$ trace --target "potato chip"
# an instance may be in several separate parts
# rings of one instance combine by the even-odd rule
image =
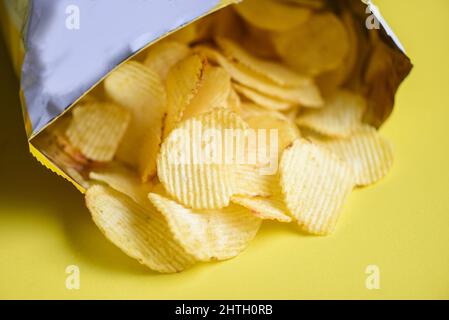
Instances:
[[[306,110],[297,118],[297,124],[301,127],[307,128],[327,136],[336,137],[347,137],[357,130],[362,126],[362,119],[364,112],[366,109],[366,101],[362,96],[346,91],[342,90],[335,93],[327,99],[326,103],[324,108],[311,110],[312,109]]]
[[[346,161],[352,168],[355,175],[356,185],[361,186],[367,186],[377,182],[387,175],[393,164],[393,151],[390,143],[379,134],[375,128],[368,126],[364,126],[348,138],[340,139],[328,139],[330,138],[313,139],[313,141],[325,146]]]
[[[206,35],[201,31],[205,30],[201,28],[198,28],[198,24],[199,23],[195,22],[183,27],[175,32],[169,35],[166,39],[169,41],[173,41],[189,45],[200,39]]]
[[[51,124],[50,126],[45,132],[45,133],[36,137],[34,144],[40,151],[41,147],[52,160],[60,160],[56,163],[60,163],[79,170],[80,172],[90,166],[92,161],[82,154],[80,150],[73,145],[71,143],[68,139],[66,133],[73,120],[73,116],[66,116]]]
[[[42,150],[42,155],[56,165],[61,168],[64,173],[57,172],[57,174],[69,180],[72,179],[78,184],[83,187],[87,187],[88,183],[84,174],[91,164],[91,162],[67,141],[64,135],[56,135],[56,129],[54,132],[54,123],[49,128],[33,139],[33,147],[39,150]],[[36,157],[39,162],[44,163],[37,157]],[[67,116],[65,119],[71,120]],[[55,123],[59,124],[60,120]],[[60,132],[63,134],[65,130]]]
[[[233,135],[239,132],[245,132],[247,124],[235,114],[226,109],[217,109],[211,112],[190,119],[182,123],[172,131],[162,145],[160,154],[158,158],[158,176],[160,181],[171,196],[185,206],[196,209],[219,209],[229,205],[230,199],[236,188],[236,184],[233,178],[233,166],[235,162],[235,154],[224,152],[224,145],[230,144],[237,145],[239,137]]]
[[[162,142],[163,126],[163,120],[155,123],[156,124],[148,129],[144,136],[141,146],[140,154],[138,160],[138,168],[141,178],[142,182],[147,182],[156,175],[157,169],[156,165],[157,161],[157,156]]]
[[[221,67],[206,66],[204,73],[203,80],[196,95],[185,110],[183,118],[185,120],[197,115],[208,112],[215,108],[223,107],[227,107],[228,98],[231,93],[231,79],[228,73]]]
[[[163,120],[167,111],[167,102],[165,89],[158,74],[149,68],[138,62],[132,61],[124,64],[108,76],[103,83],[107,94],[115,101],[128,109],[132,115],[132,120],[117,153],[117,158],[126,163],[139,169],[143,180],[147,180],[150,176],[155,174],[155,153],[159,148],[161,137],[161,133]],[[147,153],[148,149],[151,153]]]
[[[66,131],[67,137],[72,146],[80,150],[83,155],[88,158],[95,161],[104,162],[111,161],[114,157],[121,141],[128,127],[131,118],[129,112],[123,108],[112,103],[91,102],[80,105],[73,109],[71,122]]]
[[[299,107],[292,107],[292,108],[288,110],[282,111],[282,113],[286,118],[295,123],[299,113],[300,109]]]
[[[231,198],[232,202],[248,209],[257,217],[263,220],[273,220],[281,222],[288,223],[292,221],[292,219],[289,215],[288,210],[281,194],[275,196],[263,197],[254,197],[235,195]]]
[[[86,203],[92,215],[93,220],[105,236],[125,253],[151,269],[163,273],[172,273],[182,271],[196,262],[195,258],[191,255],[187,253],[174,237],[164,217],[150,204],[144,207],[136,203],[129,198],[107,187],[97,185],[89,188],[86,194]]]
[[[202,82],[207,61],[199,55],[195,54],[183,60],[173,67],[168,74],[166,86],[167,87],[168,107],[168,112],[165,121],[163,138],[167,137],[170,132],[179,124],[183,117],[185,110],[197,94]]]
[[[296,27],[302,25],[307,21],[311,14],[311,10],[305,7],[291,5],[286,2],[271,0],[245,0],[234,7],[238,13],[248,22],[257,27],[273,31],[286,31]]]
[[[224,37],[236,40],[237,41],[242,41],[244,33],[244,23],[240,17],[231,6],[226,8],[222,9],[207,17],[205,20],[210,19],[213,21],[207,26],[211,35],[211,41],[215,36]]]
[[[244,40],[240,42],[246,50],[256,56],[263,59],[277,59],[278,55],[274,46],[271,40],[271,36],[270,31],[265,30],[257,28],[247,23],[245,26],[246,31]]]
[[[267,175],[261,175],[256,168],[249,166],[240,166],[236,179],[238,183],[238,192],[232,196],[231,201],[248,209],[259,218],[265,220],[276,220],[282,222],[291,222],[291,217],[289,216],[289,212],[285,204],[280,185],[279,174]]]
[[[316,13],[308,20],[306,27],[302,26],[283,33],[276,33],[273,37],[274,44],[279,54],[287,64],[300,73],[314,76],[326,71],[334,69],[342,63],[349,50],[348,36],[343,24],[336,15],[330,12]]]
[[[274,174],[264,174],[260,169],[260,165],[240,164],[242,165],[236,165],[234,169],[234,173],[235,179],[237,186],[233,194],[251,197],[270,197],[273,193],[273,186],[279,184],[279,179],[278,175]]]
[[[185,207],[168,198],[158,194],[150,193],[149,197],[152,202],[165,217],[176,239],[180,242],[187,252],[200,261],[225,260],[235,257],[244,250],[252,239],[256,236],[261,224],[261,220],[254,216],[245,208],[233,204],[221,210],[192,210]]]
[[[298,223],[303,229],[312,234],[329,234],[333,232],[344,203],[354,187],[354,174],[348,165],[327,149],[298,138],[283,154],[280,166],[280,177],[281,185],[287,207]]]
[[[348,37],[348,52],[342,63],[336,69],[325,72],[319,75],[316,80],[321,92],[326,96],[330,95],[336,91],[340,87],[346,83],[350,76],[354,71],[359,57],[358,46],[358,36],[356,30],[356,24],[352,13],[345,10],[341,16],[342,21],[346,29]]]
[[[317,87],[312,83],[309,85],[298,87],[282,87],[263,77],[241,64],[230,61],[217,51],[211,48],[204,46],[199,46],[194,49],[203,54],[210,60],[222,66],[231,76],[237,82],[248,87],[277,98],[291,102],[301,104],[308,107],[321,107],[323,103],[321,95]]]
[[[262,113],[255,115],[245,117],[245,121],[248,123],[251,128],[256,129],[276,130],[277,140],[275,141],[267,141],[267,145],[274,142],[278,145],[277,146],[279,153],[281,152],[301,135],[299,130],[295,123],[290,120],[285,116],[280,113],[271,112],[269,113]]]
[[[322,9],[327,6],[328,2],[327,0],[284,0],[295,4],[297,5],[306,6],[312,9],[319,10],[317,9]]]
[[[269,111],[266,109],[254,103],[250,102],[242,102],[241,108],[239,114],[245,121],[249,118],[253,116],[265,115],[268,112],[277,112],[275,111]]]
[[[159,74],[160,78],[165,81],[169,72],[172,67],[182,60],[188,57],[191,53],[190,48],[186,45],[182,43],[173,41],[163,41],[151,46],[148,50],[144,63],[148,67],[154,71]]]
[[[291,108],[294,104],[290,102],[267,96],[252,89],[238,84],[234,84],[234,89],[240,94],[249,100],[269,110],[287,110]]]
[[[233,41],[225,38],[217,37],[215,41],[227,57],[238,62],[261,76],[266,78],[281,86],[290,87],[296,87],[300,86],[311,85],[313,82],[311,78],[303,76],[282,65],[282,64],[258,58],[252,55]]]
[[[226,102],[227,108],[228,108],[236,113],[240,113],[241,111],[242,103],[240,97],[231,85],[231,88]]]
[[[111,164],[106,167],[95,169],[89,173],[89,178],[99,183],[103,183],[107,185],[111,188],[129,197],[137,203],[145,207],[148,203],[148,193],[154,189],[154,184],[150,183],[142,183],[139,179],[136,173],[118,164]]]

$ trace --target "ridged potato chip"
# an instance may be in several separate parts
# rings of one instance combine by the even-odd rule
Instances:
[[[86,196],[86,203],[92,215],[93,220],[105,236],[125,253],[151,269],[163,273],[169,273],[180,272],[194,264],[196,260],[192,255],[188,254],[175,238],[171,231],[165,218],[150,204],[145,207],[139,205],[126,196],[107,187],[97,185],[88,189]]]
[[[129,125],[131,118],[129,112],[125,109],[112,103],[102,103],[90,102],[79,106],[72,111],[72,119],[66,131],[66,135],[72,146],[78,149],[86,157],[94,161],[103,162],[111,161],[114,157],[125,133]]]
[[[302,25],[307,21],[311,14],[311,10],[309,8],[292,5],[286,2],[271,0],[245,0],[234,7],[238,13],[248,22],[257,27],[273,31],[285,31],[296,27]]]
[[[139,179],[136,173],[124,167],[124,166],[112,163],[106,167],[95,169],[89,173],[89,178],[98,183],[103,183],[107,185],[111,188],[129,197],[137,203],[144,206],[148,204],[148,193],[154,189],[154,184],[150,183],[142,183]]]
[[[231,76],[235,81],[245,86],[274,97],[282,99],[293,103],[297,103],[309,107],[320,107],[324,104],[318,88],[313,83],[302,86],[294,87],[286,87],[280,86],[243,65],[229,60],[220,53],[212,48],[204,46],[199,46],[195,48],[195,50],[202,53],[210,60],[222,66]]]
[[[290,102],[270,97],[257,91],[247,87],[237,84],[232,85],[236,91],[244,97],[260,106],[261,106],[269,110],[287,110],[291,108],[294,104]]]
[[[153,204],[165,217],[175,237],[182,245],[189,254],[201,261],[224,260],[232,258],[236,256],[244,250],[252,239],[256,236],[261,224],[261,220],[256,217],[245,208],[233,204],[221,210],[191,210],[162,195],[150,193],[149,197]]]
[[[273,186],[279,184],[279,177],[275,174],[263,174],[260,169],[261,164],[255,165],[247,165],[241,164],[234,167],[234,172],[235,180],[237,185],[234,194],[251,197],[267,197],[273,195]]]
[[[263,220],[273,220],[285,223],[288,223],[292,221],[292,219],[289,215],[288,210],[281,194],[277,194],[272,196],[266,197],[251,197],[247,196],[235,195],[232,198],[232,202],[248,209],[257,217]]]
[[[248,172],[250,168],[246,167],[246,172],[242,169],[240,175],[247,178],[243,178],[237,177],[240,189],[238,194],[233,195],[231,199],[233,203],[238,204],[248,209],[259,218],[265,220],[276,220],[280,222],[292,222],[288,209],[286,206],[280,185],[280,180],[279,175],[262,176],[255,170]],[[252,180],[247,177],[253,177]]]
[[[44,156],[63,170],[70,178],[78,183],[82,187],[87,188],[89,184],[85,176],[85,172],[90,168],[91,161],[81,154],[79,150],[72,146],[67,140],[64,134],[65,130],[61,131],[61,135],[55,135],[57,134],[53,129],[53,124],[44,132],[38,135],[33,141],[33,146],[42,151]]]
[[[266,60],[258,58],[252,55],[236,43],[228,39],[216,36],[215,41],[227,57],[240,63],[253,71],[263,77],[265,77],[278,85],[288,87],[296,87],[300,86],[311,85],[314,81],[309,77],[303,76],[293,71],[289,68],[280,63],[274,62],[271,60]]]
[[[171,69],[167,77],[166,87],[167,89],[167,102],[168,112],[165,121],[163,138],[166,138],[171,131],[180,123],[188,106],[197,94],[202,83],[207,61],[199,55],[195,54],[184,59]]]
[[[348,163],[352,168],[355,175],[355,181],[357,186],[367,186],[377,182],[387,175],[393,164],[393,152],[391,144],[379,134],[375,128],[366,125],[361,128],[350,137],[342,139],[332,139],[328,138],[314,139],[312,140],[328,148]]]
[[[281,185],[287,207],[300,226],[309,233],[323,235],[333,233],[343,205],[354,187],[354,175],[349,165],[327,149],[311,143],[302,139],[297,139],[283,154],[280,166],[280,177]]]
[[[300,132],[297,126],[292,121],[282,114],[273,112],[267,112],[245,117],[245,121],[248,123],[251,128],[256,129],[276,130],[277,134],[277,138],[276,142],[279,153],[281,152],[294,141],[301,136]],[[274,143],[270,140],[266,144]]]
[[[155,156],[154,152],[158,150],[161,142],[161,133],[163,120],[167,111],[167,104],[166,93],[161,79],[157,73],[139,62],[133,61],[129,61],[121,66],[105,79],[104,84],[105,90],[108,96],[117,103],[127,108],[132,113],[132,120],[117,153],[117,158],[126,163],[139,169],[143,180],[146,181],[150,176],[155,174]]]
[[[303,74],[315,76],[323,72],[331,70],[339,66],[343,61],[349,50],[348,36],[343,24],[336,15],[330,12],[314,13],[308,21],[306,27],[302,26],[285,32],[274,34],[273,38],[274,44],[279,54],[288,65],[298,72]]]
[[[359,129],[362,125],[362,118],[366,108],[366,102],[363,96],[347,91],[340,90],[328,98],[324,107],[320,109],[309,109],[300,114],[296,121],[299,126],[309,129],[321,134],[332,137],[347,137]]]
[[[179,42],[173,41],[162,41],[154,45],[149,48],[148,52],[144,61],[145,65],[154,71],[159,74],[160,78],[165,81],[169,72],[172,67],[182,60],[188,57],[191,53],[191,49],[185,44]]]
[[[164,140],[158,159],[158,176],[160,181],[171,196],[185,206],[196,209],[219,209],[228,206],[230,202],[230,198],[236,190],[236,184],[233,178],[233,167],[235,163],[234,154],[226,154],[224,148],[226,137],[230,137],[228,142],[237,145],[237,137],[231,136],[226,133],[246,132],[247,124],[234,113],[226,109],[217,109],[208,113],[190,119],[183,122]],[[230,162],[226,157],[231,156]]]
[[[228,98],[231,93],[231,79],[228,73],[223,68],[219,67],[207,66],[204,72],[203,80],[199,88],[197,93],[185,110],[183,116],[183,121],[197,115],[208,112],[215,108],[223,108],[228,106]]]

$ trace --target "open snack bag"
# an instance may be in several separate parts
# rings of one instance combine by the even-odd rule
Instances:
[[[196,263],[234,258],[245,249],[256,235],[264,220],[297,224],[298,230],[315,235],[328,235],[335,231],[344,204],[354,189],[374,184],[386,176],[393,163],[393,148],[378,129],[392,113],[396,91],[413,66],[400,44],[373,4],[354,0],[255,0],[233,1],[203,0],[143,1],[97,0],[19,1],[1,0],[1,19],[16,69],[21,78],[23,110],[31,151],[42,164],[71,182],[83,193],[93,220],[107,238],[127,254],[153,270],[165,273],[180,272]]]

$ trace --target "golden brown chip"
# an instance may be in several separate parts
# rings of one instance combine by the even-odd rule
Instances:
[[[276,133],[277,139],[267,139],[268,148],[270,148],[271,143],[275,142],[277,145],[277,149],[279,153],[281,152],[295,140],[300,137],[300,132],[297,126],[289,119],[281,113],[271,112],[262,113],[246,116],[245,120],[251,128],[255,129],[259,129],[274,130]]]
[[[247,165],[246,170],[240,170],[240,176],[237,177],[240,189],[238,193],[232,196],[231,201],[248,209],[259,218],[265,220],[276,220],[282,222],[291,222],[291,218],[287,207],[286,206],[280,185],[279,175],[277,174],[268,176],[260,175],[257,170],[250,171]]]
[[[263,59],[278,59],[278,55],[275,49],[274,45],[271,40],[271,35],[270,31],[264,30],[253,26],[249,24],[246,24],[244,39],[241,43],[246,50],[256,56]]]
[[[228,206],[230,202],[230,198],[236,189],[236,184],[233,178],[233,166],[235,162],[235,153],[226,153],[224,147],[227,143],[237,146],[247,128],[246,123],[235,114],[226,109],[217,109],[213,111],[185,121],[172,131],[162,145],[160,154],[158,158],[158,176],[168,193],[175,199],[185,206],[196,209],[218,209]],[[241,137],[235,135],[241,132]]]
[[[112,103],[87,102],[74,108],[72,115],[72,119],[66,131],[66,135],[72,146],[80,150],[83,155],[88,158],[95,161],[104,162],[111,161],[114,157],[130,122],[130,113],[125,109]]]
[[[163,273],[172,273],[182,271],[195,263],[195,258],[186,252],[173,235],[165,219],[149,202],[148,206],[143,207],[124,195],[117,192],[107,187],[97,185],[90,188],[86,194],[86,203],[92,215],[93,220],[105,236],[125,253],[151,269]]]
[[[249,100],[269,110],[287,110],[291,108],[294,104],[290,102],[271,97],[252,89],[238,84],[234,84],[233,86],[236,91],[237,92]]]
[[[110,164],[109,166],[96,169],[89,174],[89,178],[99,183],[103,183],[107,185],[111,188],[129,197],[137,203],[145,207],[148,203],[148,193],[154,189],[154,184],[150,183],[142,183],[139,179],[135,172],[128,169],[123,166],[116,164]]]
[[[328,5],[328,1],[326,0],[284,0],[295,4],[308,7],[315,10],[322,9]]]
[[[313,141],[325,146],[346,161],[352,168],[355,175],[356,185],[361,186],[367,186],[377,182],[387,175],[393,164],[393,151],[390,143],[378,133],[376,129],[368,126],[364,126],[348,138],[340,139],[320,138],[322,139],[313,139]]]
[[[154,71],[159,74],[160,77],[164,82],[169,72],[172,67],[182,60],[188,57],[191,53],[190,48],[186,45],[182,43],[174,41],[161,41],[161,42],[151,46],[148,50],[144,63],[145,65]]]
[[[157,156],[162,142],[163,126],[163,118],[162,121],[155,122],[154,126],[150,127],[145,134],[141,143],[141,148],[139,158],[137,159],[138,163],[138,170],[139,170],[142,182],[147,182],[156,175],[157,171],[156,163],[157,161]]]
[[[210,60],[222,66],[231,76],[236,82],[265,94],[269,94],[270,96],[309,107],[320,107],[324,104],[318,88],[312,81],[309,83],[302,86],[294,87],[286,87],[280,86],[265,77],[262,76],[243,65],[239,63],[231,61],[226,58],[219,52],[211,48],[204,46],[199,46],[195,48],[195,50],[202,53]]]
[[[276,112],[274,111],[269,111],[266,109],[256,104],[249,102],[243,102],[241,106],[241,108],[239,114],[245,121],[251,117],[256,116],[260,116],[264,115],[268,112]]]
[[[256,236],[261,224],[261,220],[256,217],[243,207],[233,204],[221,210],[191,210],[162,195],[152,193],[148,196],[152,202],[165,217],[168,222],[169,226],[175,237],[182,245],[186,251],[200,261],[225,260],[235,257],[246,248],[251,240]]]
[[[199,40],[200,40],[208,34],[204,33],[207,29],[200,28],[199,25],[199,21],[196,22],[192,23],[187,26],[183,27],[175,32],[169,35],[167,38],[168,41],[172,41],[179,42],[184,44],[189,45]]]
[[[267,197],[273,195],[273,186],[279,184],[279,179],[278,175],[274,174],[266,174],[261,170],[261,165],[240,164],[234,167],[234,171],[235,179],[237,186],[234,194],[243,196],[254,197]],[[277,168],[277,162],[276,164],[276,170]],[[257,163],[257,157],[256,160]]]
[[[285,31],[304,24],[310,16],[311,12],[309,8],[291,5],[287,2],[271,0],[246,0],[235,6],[238,13],[247,21],[253,25],[260,28],[275,31]]]
[[[167,110],[166,101],[166,93],[162,81],[157,73],[139,62],[132,61],[125,63],[107,77],[104,82],[105,91],[109,97],[119,104],[125,107],[131,112],[132,116],[131,122],[121,144],[117,153],[117,158],[122,161],[138,169],[144,181],[155,173],[155,161],[154,150],[156,154],[160,144],[162,123]]]
[[[364,112],[366,109],[366,101],[362,96],[346,91],[341,90],[335,93],[327,99],[324,108],[313,110],[309,109],[300,114],[296,121],[298,125],[324,135],[334,137],[347,137],[357,130],[362,126],[362,119]]]
[[[288,223],[292,221],[292,219],[289,215],[288,210],[281,194],[271,196],[267,197],[252,197],[246,196],[236,195],[232,197],[232,202],[236,204],[240,205],[248,209],[257,217],[263,220],[275,220],[281,222]]]
[[[354,185],[354,175],[349,165],[325,148],[311,143],[302,139],[297,139],[283,154],[280,166],[280,181],[286,204],[290,212],[302,228],[308,232],[315,234],[328,234],[333,232],[342,208]]]
[[[228,58],[235,60],[259,75],[268,79],[281,86],[290,87],[298,87],[309,85],[313,82],[311,78],[300,75],[282,64],[271,61],[258,58],[252,55],[236,43],[228,39],[217,37],[215,40],[218,45]]]
[[[323,72],[331,70],[339,66],[343,61],[349,50],[348,36],[343,24],[335,14],[329,12],[323,13],[315,13],[308,21],[306,27],[302,26],[283,33],[275,33],[273,40],[279,54],[288,65],[298,72],[308,75],[317,75]]]
[[[185,110],[197,94],[202,82],[207,61],[199,55],[195,54],[183,60],[173,67],[168,74],[166,87],[167,87],[167,103],[168,112],[165,121],[163,138],[167,137],[170,132],[179,124],[183,117]]]
[[[345,10],[342,14],[341,18],[347,32],[348,38],[348,52],[342,63],[335,69],[323,73],[318,76],[316,80],[318,85],[325,96],[331,95],[333,93],[340,87],[346,83],[355,69],[359,55],[358,48],[359,42],[358,35],[356,31],[357,26],[354,20],[353,14],[349,10]]]
[[[212,38],[206,40],[211,40],[215,37],[225,37],[239,41],[243,41],[244,29],[244,23],[240,17],[232,7],[228,7],[218,11],[204,19],[205,23],[207,24],[207,20],[210,20],[208,25],[203,26],[207,28]]]
[[[234,112],[239,114],[241,112],[242,102],[239,95],[238,94],[234,89],[231,85],[231,88],[226,103],[228,108]]]
[[[185,110],[183,117],[183,120],[208,112],[215,108],[223,108],[228,106],[228,99],[231,92],[231,79],[228,73],[221,67],[206,66],[204,73],[203,80],[196,95]]]

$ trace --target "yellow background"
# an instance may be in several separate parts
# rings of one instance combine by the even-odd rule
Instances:
[[[6,55],[4,45],[0,45],[0,284],[0,298],[140,298],[144,299],[249,298],[285,299],[310,298],[449,298],[449,55],[448,28],[449,0],[377,0],[381,11],[403,43],[415,65],[414,71],[400,89],[394,114],[381,131],[394,143],[396,152],[395,166],[389,177],[377,185],[354,193],[346,207],[335,235],[324,238],[303,235],[290,228],[273,224],[265,225],[256,239],[242,255],[232,261],[198,266],[178,275],[161,275],[150,272],[123,254],[106,240],[96,228],[83,204],[83,197],[71,185],[39,165],[28,153],[18,99],[18,88]],[[81,288],[77,292],[65,289],[65,268],[69,265],[79,265],[81,273]],[[381,274],[381,289],[373,291],[365,289],[365,268],[370,264],[379,265]]]

